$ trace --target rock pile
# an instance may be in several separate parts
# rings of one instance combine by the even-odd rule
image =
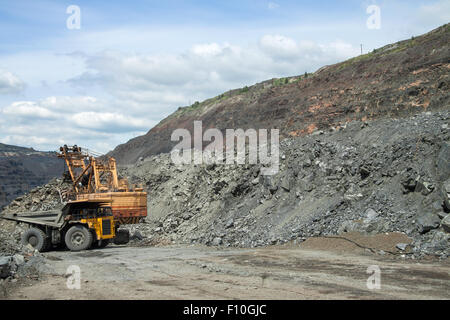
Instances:
[[[449,254],[448,214],[449,178],[449,112],[432,113],[426,112],[407,119],[384,119],[371,122],[356,121],[329,132],[320,132],[307,137],[284,140],[281,144],[281,154],[280,172],[273,176],[260,175],[260,165],[187,165],[179,167],[173,164],[168,153],[142,160],[135,165],[123,169],[122,174],[128,177],[132,182],[144,184],[149,192],[149,216],[145,224],[133,226],[132,231],[137,230],[151,243],[158,239],[168,239],[175,242],[228,246],[251,247],[295,241],[299,242],[309,237],[342,234],[355,231],[370,234],[400,231],[413,238],[412,249],[414,256],[419,257],[428,254],[445,257]]]
[[[37,279],[41,273],[41,269],[45,267],[45,257],[29,245],[24,247],[20,241],[22,232],[26,230],[26,225],[0,219],[0,288],[5,283],[14,283],[23,278],[32,279]],[[60,193],[67,189],[68,185],[60,179],[53,179],[46,185],[34,188],[29,193],[19,197],[12,201],[1,213],[16,213],[32,211],[40,211],[53,209],[61,206]],[[0,289],[0,296],[3,294]]]
[[[42,270],[45,266],[45,259],[39,252],[29,245],[27,246],[22,246],[15,235],[12,233],[7,231],[7,229],[3,223],[0,230],[0,297],[5,297],[7,293],[6,287],[12,285],[22,279],[38,279]]]

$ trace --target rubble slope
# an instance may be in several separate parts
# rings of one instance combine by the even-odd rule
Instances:
[[[227,165],[223,164],[174,166],[168,153],[151,157],[122,169],[122,174],[128,177],[131,182],[144,184],[149,195],[147,223],[133,227],[150,243],[165,240],[178,242],[228,246],[252,247],[293,241],[300,242],[309,237],[326,236],[356,232],[375,234],[398,231],[406,234],[415,242],[407,249],[419,256],[426,253],[446,257],[449,252],[449,229],[450,156],[449,125],[450,113],[446,111],[434,113],[428,112],[404,119],[382,119],[366,122],[354,121],[336,130],[308,136],[286,139],[281,144],[281,160],[279,173],[273,176],[262,176],[259,165]]]

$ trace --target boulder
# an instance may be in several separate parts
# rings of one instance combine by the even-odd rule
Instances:
[[[417,218],[417,223],[419,227],[419,232],[422,234],[426,233],[431,230],[439,227],[441,222],[438,216],[435,214],[427,212],[422,212],[424,213],[419,214]]]
[[[226,222],[225,227],[226,229],[230,228],[234,226],[234,220],[232,219],[230,219]]]
[[[374,210],[370,208],[366,210],[365,214],[364,223],[369,223],[378,217],[379,214]]]
[[[416,181],[415,192],[419,192],[423,195],[426,196],[431,193],[434,189],[434,185],[430,183],[420,180]]]
[[[445,250],[449,248],[449,243],[450,235],[447,233],[439,231],[436,231],[427,246],[429,250],[430,249],[431,249],[435,251],[441,251]]]
[[[212,242],[213,247],[214,246],[218,246],[222,244],[222,238],[218,237],[215,237]]]

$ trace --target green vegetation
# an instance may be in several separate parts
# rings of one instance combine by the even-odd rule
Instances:
[[[366,60],[373,57],[374,55],[378,54],[382,55],[387,54],[394,54],[416,46],[418,44],[418,40],[413,36],[410,40],[406,40],[398,43],[390,50],[387,46],[382,48],[376,49],[369,53],[357,56],[341,63],[337,66],[337,70],[339,71],[349,66],[354,63]]]
[[[276,78],[278,79],[273,79],[273,85],[276,86],[281,86],[289,83],[289,78]]]
[[[249,90],[248,86],[246,86],[240,90],[240,93],[245,93],[249,91]]]
[[[370,58],[374,55],[373,51],[372,53],[369,53],[357,56],[341,63],[338,67],[337,70],[341,70],[353,64],[354,63],[366,60]]]

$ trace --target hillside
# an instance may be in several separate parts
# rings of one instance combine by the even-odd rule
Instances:
[[[63,163],[61,159],[58,159],[54,153],[37,151],[31,148],[27,148],[3,144],[0,144],[0,209],[13,199],[26,193],[37,186],[47,183],[51,178],[62,175],[63,171]]]
[[[447,24],[424,35],[382,47],[370,53],[330,66],[323,67],[314,73],[295,77],[269,80],[252,86],[229,91],[214,98],[179,109],[150,130],[146,135],[135,138],[115,148],[110,154],[116,158],[120,164],[131,164],[142,158],[170,151],[174,144],[170,140],[171,133],[178,128],[186,128],[192,132],[194,120],[202,120],[204,128],[255,128],[278,128],[282,138],[300,136],[319,130],[340,126],[352,120],[374,120],[380,118],[392,118],[409,116],[418,112],[448,109],[449,104],[450,34],[450,25]]]

